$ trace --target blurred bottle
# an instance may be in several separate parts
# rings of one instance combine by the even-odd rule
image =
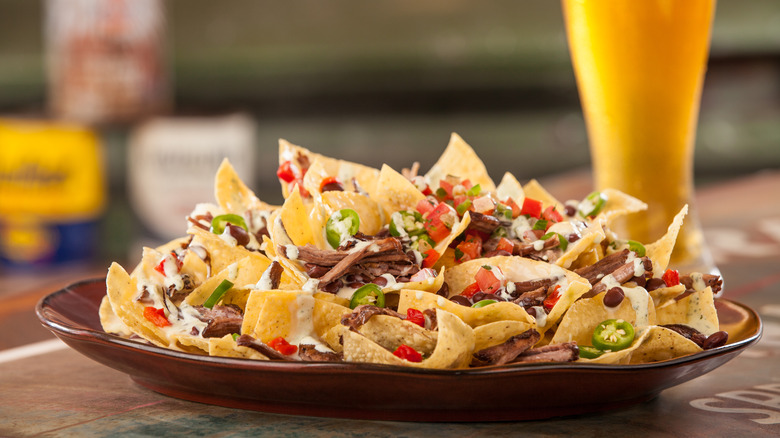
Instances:
[[[165,16],[162,0],[47,0],[46,5],[46,42],[48,47],[49,107],[56,117],[92,124],[125,122],[166,110],[171,103],[165,63],[164,44]]]
[[[254,177],[255,124],[249,116],[238,114],[222,117],[160,118],[150,120],[138,126],[131,134],[128,149],[128,183],[131,207],[154,238],[166,240],[186,235],[187,223],[186,218],[192,211],[197,203],[214,203],[214,176],[222,160],[227,157],[243,180],[251,187]]]
[[[78,126],[40,121],[0,120],[0,264],[15,267],[35,266],[88,261],[95,253],[97,238],[97,220],[105,204],[105,187],[101,149],[97,136],[91,131]]]

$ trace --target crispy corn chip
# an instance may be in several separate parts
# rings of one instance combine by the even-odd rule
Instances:
[[[615,219],[633,213],[643,211],[647,209],[647,204],[621,191],[609,188],[600,191],[607,198],[601,211],[597,216],[596,220],[600,222],[605,226],[611,226]]]
[[[101,324],[105,332],[115,334],[119,336],[126,337],[132,336],[133,332],[114,312],[108,297],[106,294],[101,301],[99,309],[99,316]]]
[[[666,360],[702,351],[702,349],[692,341],[673,331],[660,326],[651,326],[638,333],[630,348],[614,352],[608,352],[594,359],[580,359],[579,362],[605,364],[631,364],[655,362]]]
[[[540,201],[541,201],[544,207],[550,206],[554,206],[555,210],[561,213],[563,204],[553,196],[545,189],[541,185],[536,179],[531,179],[523,188],[526,197]]]
[[[522,186],[516,178],[510,172],[506,172],[496,189],[496,194],[499,201],[504,201],[508,198],[512,199],[519,205],[521,205],[525,197],[525,193]]]
[[[649,291],[649,293],[653,299],[657,311],[660,310],[659,308],[667,304],[672,302],[674,298],[685,292],[685,285],[679,284],[671,287],[664,287]]]
[[[599,247],[601,242],[607,237],[600,223],[594,222],[582,233],[582,237],[576,241],[568,245],[565,252],[555,262],[555,264],[569,270],[581,256],[586,253],[595,254],[594,248]]]
[[[359,332],[363,335],[390,351],[394,351],[402,344],[409,346],[424,355],[430,355],[433,351],[437,342],[438,332],[427,330],[417,324],[400,319],[396,317],[384,315],[376,315],[367,321],[364,325],[360,327]]]
[[[535,320],[525,310],[522,306],[507,302],[500,302],[479,308],[474,308],[461,305],[435,294],[423,291],[401,290],[398,311],[403,314],[411,307],[418,310],[433,309],[442,309],[457,316],[471,327],[476,327],[493,322],[509,320],[524,322],[535,325]]]
[[[434,190],[439,187],[439,181],[443,179],[448,175],[452,175],[457,176],[463,179],[469,179],[473,185],[479,184],[483,192],[491,192],[495,190],[495,185],[490,177],[484,164],[471,147],[456,133],[452,133],[450,141],[445,150],[438,160],[427,173],[425,176],[429,183],[430,187]]]
[[[381,205],[388,220],[391,214],[398,211],[410,210],[414,210],[419,201],[425,199],[425,195],[412,184],[408,179],[385,164],[382,167],[376,187],[374,191],[370,193],[371,198]]]
[[[183,351],[198,354],[208,354],[209,348],[209,341],[204,337],[181,333],[177,333],[170,336]]]
[[[684,324],[696,329],[704,335],[708,336],[719,330],[719,325],[717,313],[714,303],[712,288],[708,287],[702,291],[694,292],[679,300],[673,300],[669,301],[657,309],[657,325],[674,324]]]
[[[231,334],[228,334],[221,338],[208,338],[208,352],[210,356],[230,357],[260,360],[268,360],[268,357],[257,351],[251,348],[237,345]]]
[[[642,287],[630,288],[624,287],[626,298],[615,308],[607,307],[603,302],[605,291],[591,298],[580,299],[572,304],[561,320],[550,343],[557,344],[575,341],[579,345],[591,345],[591,340],[594,329],[603,321],[609,319],[622,319],[632,324],[638,330],[656,323],[656,311],[651,297]],[[633,301],[632,296],[636,297]]]
[[[440,369],[465,368],[470,363],[474,345],[474,337],[473,330],[456,316],[439,308],[437,315],[439,330],[437,342],[432,354],[418,363],[405,360],[398,357],[377,343],[362,335],[348,330],[343,332],[343,351],[345,360],[349,362],[356,362],[401,365],[423,368]]]
[[[256,210],[271,211],[279,207],[270,205],[259,200],[253,191],[244,184],[226,157],[222,162],[215,176],[215,198],[218,204],[224,211],[233,213],[240,214],[248,210]]]
[[[188,304],[194,306],[201,305],[207,300],[223,280],[227,280],[233,283],[235,289],[246,289],[245,286],[257,283],[265,270],[269,267],[270,263],[267,259],[263,260],[258,258],[250,257],[246,257],[226,267],[222,270],[211,277],[205,282],[193,290],[184,300]]]
[[[379,232],[386,222],[383,211],[376,202],[367,196],[355,192],[337,191],[329,191],[321,194],[322,203],[325,205],[327,213],[322,216],[325,220],[322,224],[323,228],[327,220],[333,212],[346,208],[351,209],[358,213],[360,220],[359,231],[368,235],[373,235]]]
[[[530,329],[535,328],[535,325],[527,322],[506,320],[485,324],[474,328],[475,342],[474,351],[479,351],[483,349],[503,343],[513,336],[518,335]]]
[[[266,343],[279,336],[289,340],[296,340],[312,333],[319,337],[323,337],[326,332],[334,326],[340,324],[341,316],[352,311],[347,307],[341,306],[332,302],[315,298],[312,294],[301,291],[259,291],[251,294],[259,294],[263,301],[258,315],[257,322],[251,334],[256,338]],[[252,296],[248,303],[255,303]]]
[[[688,211],[687,203],[675,217],[669,226],[665,235],[655,242],[646,246],[646,255],[653,263],[653,271],[660,273],[664,272],[668,266],[671,255],[681,227],[682,227],[684,219]]]

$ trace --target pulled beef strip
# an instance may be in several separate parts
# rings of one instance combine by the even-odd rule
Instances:
[[[207,323],[207,327],[203,329],[202,337],[221,337],[227,334],[240,333],[241,327],[243,320],[243,316],[239,307],[230,305],[216,305],[211,309],[201,306],[194,307],[200,314],[200,319]]]
[[[569,343],[550,345],[527,350],[520,354],[512,363],[547,362],[571,362],[579,359],[579,350],[576,342],[569,342]]]
[[[529,256],[533,254],[540,253],[545,250],[553,249],[559,246],[560,242],[557,234],[544,241],[543,249],[537,251],[533,242],[531,243],[524,244],[517,241],[514,242],[513,254],[525,257]]]
[[[187,274],[182,274],[183,288],[179,290],[175,289],[174,285],[169,286],[166,291],[166,293],[174,304],[178,304],[195,289],[195,285],[191,277]]]
[[[711,287],[714,295],[720,292],[722,288],[722,279],[719,275],[703,274],[702,279],[706,287]],[[680,276],[680,282],[685,285],[686,289],[693,289],[693,280],[691,275]]]
[[[625,283],[634,278],[634,262],[630,261],[625,263],[607,275],[611,275],[619,284]],[[601,280],[602,276],[589,292],[582,295],[582,298],[590,298],[606,290],[606,285]],[[642,257],[640,259],[646,272],[650,272],[652,269],[652,261],[647,257]]]
[[[334,352],[322,352],[316,349],[315,345],[307,344],[300,344],[298,353],[301,360],[307,362],[343,362],[343,354]]]
[[[474,211],[470,211],[469,214],[471,220],[469,226],[468,224],[468,229],[482,232],[490,234],[498,228],[501,224],[500,220],[493,216],[480,213]]]
[[[591,265],[576,269],[573,271],[587,280],[593,285],[597,283],[605,276],[611,273],[621,266],[625,264],[630,251],[627,248],[622,251],[611,254]]]
[[[539,341],[540,335],[538,331],[531,329],[514,336],[505,341],[504,343],[483,349],[474,353],[471,366],[500,365],[505,364],[512,361]]]
[[[515,282],[515,292],[522,293],[536,290],[541,287],[547,288],[559,280],[559,277],[550,277],[548,278],[531,280],[519,282]]]
[[[350,328],[351,330],[356,332],[374,316],[377,315],[385,315],[397,317],[404,320],[406,316],[387,308],[378,307],[373,305],[360,305],[355,308],[352,313],[343,315],[341,319],[341,324]]]
[[[547,290],[550,286],[542,286],[538,288],[530,291],[524,292],[516,299],[512,301],[512,302],[521,306],[527,309],[528,308],[542,305],[547,296]]]
[[[277,289],[279,286],[282,274],[284,270],[281,264],[277,261],[273,261],[269,268],[269,277],[272,289]]]
[[[280,353],[269,346],[257,340],[249,335],[245,334],[238,337],[236,340],[237,345],[251,348],[254,350],[259,352],[272,360],[281,360],[285,361],[290,360],[290,358]]]

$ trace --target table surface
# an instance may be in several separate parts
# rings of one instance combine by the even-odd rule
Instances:
[[[725,296],[756,309],[764,321],[764,334],[761,341],[732,361],[706,375],[662,392],[655,400],[615,411],[539,421],[482,423],[418,423],[362,421],[271,414],[192,403],[157,394],[132,382],[126,375],[91,360],[70,349],[41,327],[33,312],[34,304],[43,296],[81,278],[104,276],[105,269],[69,267],[44,273],[7,274],[0,277],[0,294],[5,304],[0,310],[0,436],[241,436],[263,434],[283,436],[413,436],[437,433],[449,436],[507,435],[521,432],[527,435],[588,435],[635,432],[650,436],[780,436],[780,229],[780,172],[766,172],[700,189],[697,194],[699,212],[708,242],[726,281]],[[573,173],[544,181],[546,188],[563,199],[581,196],[588,186],[588,173]]]

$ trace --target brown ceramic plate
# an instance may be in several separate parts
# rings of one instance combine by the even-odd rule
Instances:
[[[615,366],[588,364],[523,364],[467,370],[428,370],[381,365],[284,362],[272,362],[203,356],[173,351],[117,337],[103,332],[98,317],[99,304],[105,293],[104,279],[79,282],[43,298],[37,305],[36,312],[43,324],[71,347],[90,358],[127,374],[137,383],[155,391],[178,398],[216,405],[278,413],[368,419],[412,421],[480,421],[536,419],[616,409],[654,398],[663,390],[702,375],[726,363],[760,338],[762,327],[757,312],[740,304],[723,300],[724,304],[748,316],[742,336],[724,346],[681,358],[650,364]]]

